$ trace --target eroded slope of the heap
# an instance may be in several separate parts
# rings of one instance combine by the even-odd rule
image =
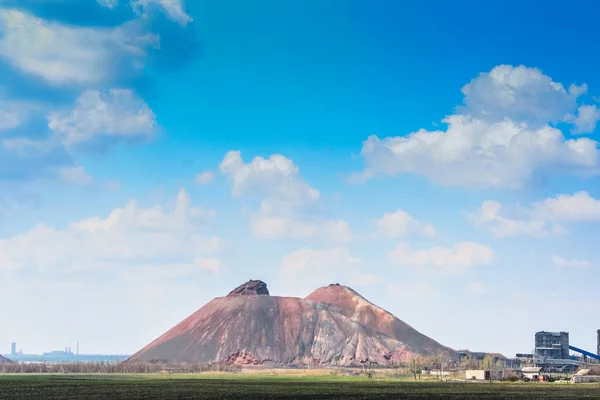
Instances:
[[[415,354],[424,355],[438,355],[453,356],[455,351],[441,344],[418,331],[389,312],[371,303],[351,288],[337,284],[333,284],[326,287],[321,287],[305,298],[322,304],[334,311],[343,315],[360,324],[370,331],[384,334],[402,343]]]

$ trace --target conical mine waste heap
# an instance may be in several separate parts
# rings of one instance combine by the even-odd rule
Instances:
[[[338,365],[360,365],[366,362],[382,365],[408,360],[417,355],[443,354],[452,357],[454,351],[421,334],[386,311],[370,303],[350,288],[338,285],[332,285],[317,290],[305,299],[270,296],[265,282],[252,280],[235,289],[225,297],[216,298],[144,348],[129,358],[126,362],[137,362],[204,363],[219,362],[235,365],[303,365],[307,364]]]
[[[10,363],[13,362],[9,360],[1,355],[0,356],[0,363]]]

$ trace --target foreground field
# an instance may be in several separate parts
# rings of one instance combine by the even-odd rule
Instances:
[[[343,377],[270,377],[266,376],[256,377],[243,376],[239,377],[206,375],[184,376],[172,375],[168,376],[94,375],[0,375],[0,399],[6,400],[11,399],[161,399],[240,399],[431,399],[571,399],[600,398],[600,385],[543,384],[469,383],[413,382]]]

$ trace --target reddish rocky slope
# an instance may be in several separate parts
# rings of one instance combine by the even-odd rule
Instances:
[[[363,326],[370,331],[384,334],[402,343],[414,353],[422,355],[433,355],[442,354],[446,356],[455,356],[455,351],[442,345],[434,340],[419,332],[387,311],[371,303],[351,288],[337,284],[333,284],[326,287],[319,288],[309,295],[306,299],[322,304],[334,311],[341,314]]]
[[[321,364],[358,365],[367,361],[379,364],[385,364],[410,359],[422,349],[413,349],[402,339],[377,330],[388,326],[385,322],[375,321],[368,326],[362,324],[369,322],[370,317],[352,318],[345,315],[346,309],[335,306],[335,301],[328,305],[306,299],[270,296],[265,283],[260,281],[251,281],[233,290],[228,296],[216,298],[131,357],[127,362],[179,362],[202,363],[216,361],[239,365],[284,365]],[[389,328],[390,333],[402,333]]]

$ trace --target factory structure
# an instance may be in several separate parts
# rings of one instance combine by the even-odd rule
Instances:
[[[535,346],[532,354],[517,354],[516,358],[522,366],[522,371],[530,374],[555,373],[573,373],[585,364],[596,364],[600,363],[600,328],[597,332],[597,344],[596,353],[590,352],[574,346],[569,343],[569,332],[556,332],[540,331],[535,333]]]
[[[517,375],[523,380],[545,381],[569,377],[573,383],[588,382],[600,382],[600,376],[588,374],[592,369],[597,371],[600,364],[600,328],[597,332],[597,343],[595,353],[584,350],[570,344],[568,332],[561,331],[557,332],[541,331],[535,333],[533,353],[518,354],[513,358],[506,358],[501,355],[497,354],[466,352],[459,352],[459,364],[463,357],[480,362],[480,366],[485,369],[466,369],[466,380],[488,380],[503,379],[504,374],[510,371],[513,376]],[[483,364],[483,360],[490,356],[487,366]]]

